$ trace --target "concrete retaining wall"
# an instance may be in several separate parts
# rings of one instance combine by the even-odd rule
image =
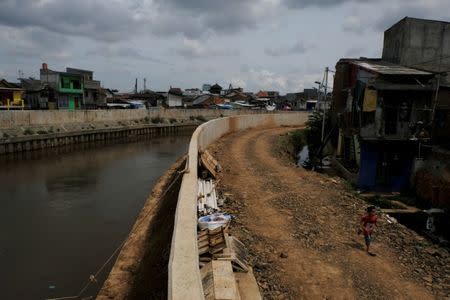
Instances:
[[[180,300],[191,299],[204,299],[203,291],[198,262],[197,227],[197,181],[198,151],[206,148],[213,142],[218,139],[226,133],[256,127],[267,127],[303,125],[307,121],[308,113],[304,112],[291,112],[289,113],[250,115],[238,116],[216,119],[203,124],[196,129],[192,136],[189,147],[188,158],[188,172],[184,175],[179,194],[174,227],[169,265],[168,299]]]
[[[202,116],[208,119],[222,117],[245,114],[256,114],[265,113],[265,111],[257,110],[231,110],[209,109],[167,109],[162,108],[158,109],[126,109],[104,110],[81,110],[75,111],[53,110],[7,111],[0,111],[0,128],[4,128],[27,127],[45,125],[58,125],[82,123],[110,122],[119,121],[125,121],[148,118],[159,117],[164,118],[189,119],[191,116],[194,117]]]

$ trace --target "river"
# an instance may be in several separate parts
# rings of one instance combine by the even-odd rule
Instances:
[[[128,234],[139,212],[156,181],[175,160],[186,152],[190,134],[180,136],[153,138],[145,137],[142,141],[127,143],[119,143],[98,147],[81,147],[65,153],[57,153],[50,151],[35,153],[27,158],[0,157],[0,298],[5,300],[14,299],[42,299],[76,295],[87,282],[90,274],[94,274]],[[112,265],[111,262],[99,278],[84,295],[96,295]]]

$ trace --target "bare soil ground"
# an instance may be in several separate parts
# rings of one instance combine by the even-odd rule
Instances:
[[[293,128],[253,129],[227,135],[209,148],[223,169],[218,190],[227,197],[225,210],[236,216],[230,231],[247,245],[251,254],[251,261],[264,299],[450,299],[450,259],[447,251],[432,244],[401,224],[389,224],[381,216],[372,249],[378,256],[372,257],[365,253],[363,237],[357,234],[358,222],[367,205],[350,191],[343,180],[298,168],[276,147],[279,136]]]

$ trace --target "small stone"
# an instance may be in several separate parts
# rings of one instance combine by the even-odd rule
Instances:
[[[288,258],[288,254],[284,252],[281,252],[280,257],[283,258]]]

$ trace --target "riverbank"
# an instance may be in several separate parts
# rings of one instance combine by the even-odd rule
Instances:
[[[174,218],[180,184],[182,179],[182,171],[186,162],[186,155],[171,166],[159,179],[153,188],[132,229],[126,240],[108,277],[98,295],[96,299],[163,299],[167,298],[168,263],[173,230]]]
[[[148,124],[144,119],[144,122],[119,122],[120,124],[109,125],[108,123],[100,124],[88,124],[73,126],[66,128],[68,126],[63,126],[51,127],[47,129],[29,129],[22,131],[20,135],[3,132],[3,136],[0,140],[0,155],[5,154],[27,152],[31,151],[85,143],[93,143],[101,141],[108,141],[116,139],[129,139],[134,137],[143,135],[160,136],[171,134],[179,134],[185,132],[191,132],[203,121],[197,120],[193,120],[185,122],[168,124],[158,123],[156,124],[152,123]]]

